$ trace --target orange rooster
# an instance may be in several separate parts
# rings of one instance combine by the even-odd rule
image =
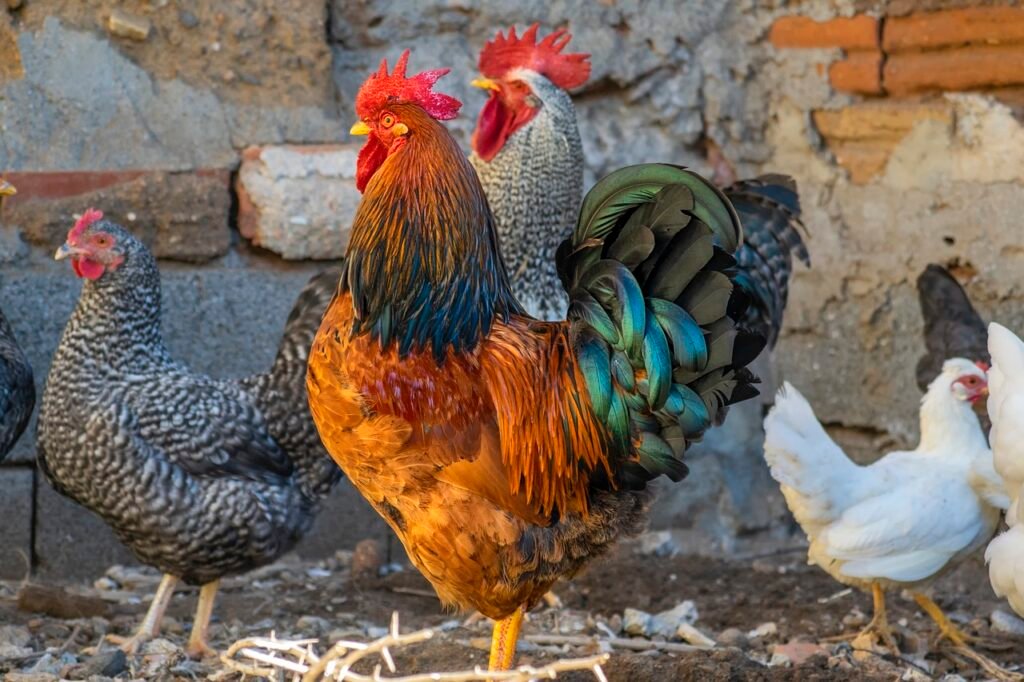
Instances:
[[[726,198],[710,183],[681,167],[653,164],[625,168],[600,181],[586,198],[573,236],[560,247],[557,261],[571,302],[567,321],[542,322],[527,317],[511,293],[490,210],[476,174],[440,120],[455,118],[461,103],[432,89],[446,69],[406,77],[407,50],[390,74],[385,63],[359,89],[353,133],[369,135],[358,159],[357,182],[364,195],[353,224],[344,276],[312,347],[307,378],[312,413],[328,452],[397,533],[412,560],[446,604],[479,611],[496,620],[490,660],[491,670],[511,667],[522,616],[560,576],[571,576],[623,534],[640,530],[647,501],[646,483],[662,474],[679,481],[687,472],[682,453],[712,424],[721,423],[729,404],[757,394],[746,366],[764,346],[763,339],[735,328],[741,297],[733,296],[734,252],[742,237],[738,217]]]

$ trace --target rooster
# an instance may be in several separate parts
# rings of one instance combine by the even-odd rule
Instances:
[[[512,26],[507,37],[500,32],[482,48],[478,64],[482,76],[472,84],[489,92],[472,137],[471,162],[478,173],[494,215],[504,254],[511,272],[513,291],[531,315],[547,320],[563,320],[568,303],[552,257],[576,217],[583,192],[584,160],[576,114],[568,91],[583,85],[590,76],[589,54],[563,52],[572,37],[564,30],[557,30],[538,41],[539,24],[534,23],[519,37]],[[746,239],[735,255],[740,271],[736,283],[749,300],[744,326],[765,336],[773,347],[781,327],[794,254],[807,266],[811,261],[800,234],[800,206],[793,179],[777,174],[735,183],[724,192],[739,213]]]
[[[1,310],[0,313],[0,462],[6,457],[26,427],[35,404],[35,392],[32,369],[23,351],[17,342],[11,326]],[[0,202],[4,197],[13,195],[17,192],[12,184],[0,178]]]
[[[340,478],[337,469],[325,455],[308,411],[304,387],[305,366],[312,338],[334,290],[335,271],[319,275],[306,286],[291,313],[271,371],[239,381],[218,380],[194,373],[171,357],[161,333],[160,276],[153,255],[134,235],[90,209],[76,223],[54,257],[70,260],[75,274],[84,280],[81,296],[61,338],[43,393],[38,435],[39,465],[56,490],[99,515],[144,564],[156,567],[165,574],[141,627],[132,638],[118,640],[129,653],[158,633],[162,616],[178,580],[202,586],[187,650],[191,656],[209,653],[207,629],[220,578],[269,563],[292,547],[311,525],[318,503]]]
[[[921,441],[915,450],[888,453],[869,466],[859,466],[851,461],[822,428],[807,401],[787,382],[765,421],[765,456],[774,478],[779,482],[788,505],[810,541],[808,559],[842,583],[872,592],[874,600],[874,616],[862,635],[872,641],[878,635],[893,651],[897,649],[886,619],[884,590],[903,587],[913,591],[916,602],[939,624],[941,635],[966,648],[968,639],[920,589],[985,544],[996,529],[1001,514],[979,473],[991,467],[992,455],[971,404],[987,394],[986,370],[965,358],[946,360],[940,374],[931,383],[920,408]]]
[[[734,252],[741,239],[740,220],[724,195],[699,176],[680,167],[652,164],[623,168],[600,181],[588,194],[572,236],[558,249],[557,262],[570,304],[567,321],[543,322],[527,317],[512,292],[489,205],[476,173],[441,121],[455,118],[462,103],[432,89],[446,68],[406,77],[408,50],[389,74],[386,62],[359,88],[353,134],[369,136],[358,157],[357,182],[364,195],[353,222],[344,276],[310,352],[308,387],[313,416],[328,452],[399,536],[410,558],[446,604],[479,611],[496,621],[489,665],[498,670],[511,666],[521,619],[559,577],[573,575],[620,536],[640,530],[647,501],[646,483],[663,475],[678,481],[688,473],[682,457],[688,445],[725,417],[728,405],[758,394],[746,366],[763,349],[763,338],[737,329],[734,319]]]
[[[985,556],[993,589],[998,596],[1006,598],[1013,609],[1024,617],[1024,506],[1020,501],[1024,488],[1024,342],[1003,326],[993,323],[988,326],[988,349],[991,355],[989,413],[992,424],[990,440],[994,455],[995,467],[1004,480],[1011,502],[1006,518],[1009,529],[994,539],[987,548]]]

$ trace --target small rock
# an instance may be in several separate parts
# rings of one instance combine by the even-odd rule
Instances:
[[[35,673],[13,672],[7,672],[4,678],[5,682],[56,682],[60,679],[57,675],[49,673]]]
[[[773,653],[773,654],[768,662],[768,666],[771,667],[789,666],[793,663],[790,658],[784,654],[780,653]]]
[[[354,549],[351,564],[352,576],[358,578],[377,577],[383,564],[383,551],[380,542],[375,539],[369,538],[359,542]]]
[[[5,658],[9,657],[14,658],[28,655],[33,653],[33,649],[27,646],[31,639],[31,636],[28,629],[24,627],[10,625],[0,626],[0,658]]]
[[[1020,636],[1024,636],[1024,620],[1013,614],[1001,609],[997,609],[991,613],[991,627],[993,631]]]
[[[87,680],[94,676],[109,677],[116,677],[127,669],[127,656],[119,647],[103,652],[92,657],[71,669],[67,674],[68,679],[75,680]]]
[[[683,641],[700,648],[713,648],[716,642],[692,625],[685,623],[680,623],[675,633],[676,638]]]
[[[771,637],[776,635],[778,631],[777,625],[773,622],[766,622],[759,625],[754,629],[746,633],[748,638],[748,639],[763,638]]]
[[[144,41],[148,39],[152,28],[149,20],[143,17],[131,14],[120,9],[115,9],[111,12],[108,22],[108,29],[111,33],[120,37],[126,38],[138,41]]]
[[[743,650],[747,649],[749,645],[749,640],[746,634],[737,628],[728,628],[720,633],[717,639],[719,645],[727,647],[734,647]]]
[[[664,530],[660,531],[653,531],[645,533],[638,538],[640,554],[647,556],[666,557],[674,556],[680,552],[680,548],[674,540],[670,531]]]
[[[169,640],[161,638],[157,638],[149,641],[142,645],[142,653],[149,655],[172,655],[180,651],[179,647]]]
[[[926,674],[913,667],[908,667],[900,677],[901,682],[931,682],[932,678]]]
[[[651,626],[652,616],[645,612],[636,609],[626,608],[623,613],[622,618],[622,628],[625,633],[632,636],[647,637],[651,632]]]
[[[200,23],[196,15],[186,10],[179,10],[178,17],[179,21],[184,27],[189,29],[196,28]]]
[[[843,625],[853,628],[865,625],[868,621],[867,617],[863,612],[858,609],[854,609],[849,613],[843,617],[842,621]]]
[[[302,633],[312,633],[317,637],[329,631],[331,626],[327,619],[315,616],[306,615],[299,618],[296,622],[296,629]]]
[[[665,611],[653,616],[652,623],[652,627],[655,633],[670,637],[681,624],[693,624],[698,620],[699,614],[696,606],[692,600],[685,600],[669,610]]]
[[[614,614],[608,619],[607,624],[610,630],[617,635],[623,633],[623,618],[618,614]]]
[[[326,638],[328,642],[332,643],[342,640],[350,640],[358,638],[362,638],[366,634],[365,629],[361,628],[347,627],[349,628],[341,628],[330,631]]]
[[[829,652],[826,648],[815,642],[793,641],[785,644],[777,645],[772,649],[775,654],[781,654],[785,656],[795,665],[800,665],[813,656],[818,655],[823,655],[827,656]]]

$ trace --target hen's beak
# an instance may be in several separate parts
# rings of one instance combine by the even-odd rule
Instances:
[[[54,255],[54,259],[59,261],[71,257],[88,253],[85,250],[67,243],[63,243],[57,250]]]
[[[17,192],[16,188],[11,184],[5,180],[0,179],[0,196],[14,196]]]
[[[362,121],[357,121],[351,128],[349,132],[351,136],[352,135],[360,136],[367,135],[371,132],[371,128],[366,123]]]
[[[500,86],[494,81],[487,78],[478,78],[471,81],[471,85],[485,90],[500,91]]]

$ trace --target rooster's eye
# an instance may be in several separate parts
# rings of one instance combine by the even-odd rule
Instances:
[[[97,246],[102,247],[106,247],[110,245],[110,238],[106,235],[101,234],[94,237],[93,241]]]
[[[386,128],[392,127],[395,122],[395,118],[392,114],[386,113],[381,116],[380,121],[382,126]]]

